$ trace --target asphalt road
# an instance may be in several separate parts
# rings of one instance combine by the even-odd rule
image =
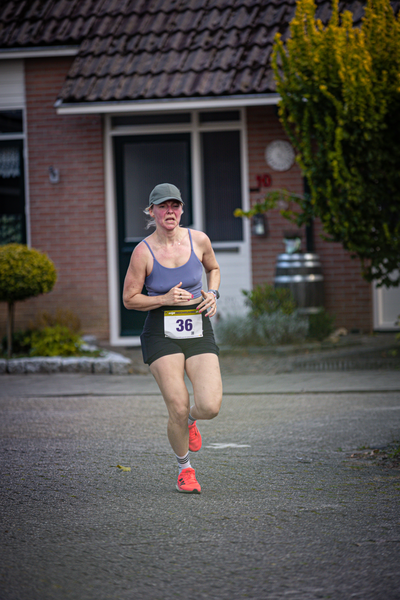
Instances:
[[[191,598],[220,600],[265,599],[337,599],[388,600],[400,598],[400,471],[374,460],[351,458],[352,452],[363,447],[383,447],[400,437],[400,373],[392,371],[224,376],[224,403],[217,420],[198,423],[203,437],[203,449],[191,459],[203,491],[198,497],[175,492],[177,468],[166,438],[167,412],[150,376],[39,375],[27,376],[3,376],[0,380],[1,488],[0,600],[133,600]],[[117,465],[132,468],[123,472]]]

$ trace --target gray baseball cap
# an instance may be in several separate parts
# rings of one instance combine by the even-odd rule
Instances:
[[[163,183],[157,185],[150,194],[149,199],[149,206],[153,205],[153,204],[157,205],[162,203],[168,200],[176,200],[184,204],[179,189],[175,185],[167,183]]]

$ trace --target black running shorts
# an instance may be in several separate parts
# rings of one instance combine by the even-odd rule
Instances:
[[[165,336],[164,331],[164,311],[179,311],[180,308],[184,310],[184,307],[170,306],[164,306],[159,308],[149,311],[144,326],[143,331],[140,337],[144,363],[149,365],[160,357],[179,353],[183,353],[186,359],[192,356],[207,353],[211,353],[219,355],[219,349],[216,344],[210,318],[205,316],[204,312],[202,313],[203,333],[203,337],[191,339],[172,339]],[[191,305],[186,308],[192,309],[199,305]]]

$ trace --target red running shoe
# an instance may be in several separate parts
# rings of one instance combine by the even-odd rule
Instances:
[[[202,443],[202,438],[198,428],[197,427],[196,422],[192,423],[194,424],[188,426],[189,430],[189,450],[192,452],[197,452],[201,449]]]
[[[201,486],[197,481],[195,475],[195,470],[192,468],[187,468],[182,470],[178,477],[176,488],[179,492],[190,493],[194,493],[201,494]]]

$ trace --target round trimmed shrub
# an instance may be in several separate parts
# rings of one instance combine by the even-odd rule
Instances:
[[[12,341],[14,306],[15,302],[20,301],[46,293],[51,291],[57,279],[57,273],[54,264],[45,254],[21,244],[12,244],[0,246],[0,301],[8,302],[8,319],[7,328],[8,350],[8,356],[10,359],[12,352]]]
[[[0,301],[4,301],[9,303],[23,300],[43,294],[51,291],[57,279],[57,273],[54,264],[45,254],[21,244],[8,244],[0,247]]]

